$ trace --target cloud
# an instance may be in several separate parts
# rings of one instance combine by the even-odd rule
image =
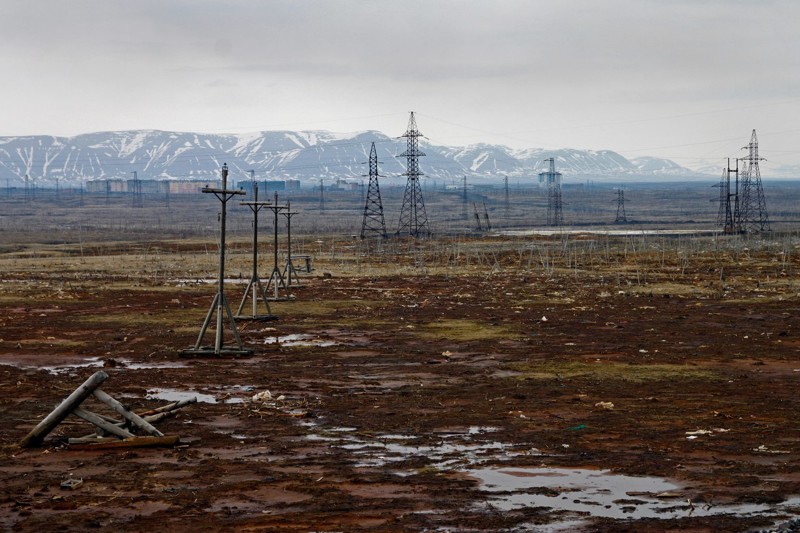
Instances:
[[[303,0],[217,0],[53,1],[2,3],[0,17],[9,22],[0,36],[0,66],[12,81],[0,88],[0,94],[9,109],[0,133],[68,133],[137,127],[212,130],[243,125],[259,129],[274,124],[308,126],[316,121],[328,128],[402,130],[405,121],[396,117],[412,108],[455,124],[472,124],[484,134],[438,123],[431,133],[444,142],[506,142],[510,132],[527,132],[511,142],[615,149],[686,144],[687,129],[701,143],[703,139],[731,137],[698,117],[713,109],[775,109],[781,112],[745,113],[725,126],[748,132],[755,126],[783,132],[797,105],[787,102],[800,88],[800,37],[795,27],[800,17],[800,3],[790,0],[753,1],[709,0],[572,0],[566,3],[541,0],[403,0]],[[331,117],[388,115],[387,122],[324,122]],[[770,120],[766,125],[749,123],[756,119]]]

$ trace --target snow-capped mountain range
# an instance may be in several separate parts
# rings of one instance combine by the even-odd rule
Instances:
[[[210,134],[138,130],[130,131],[89,133],[72,137],[35,136],[0,137],[0,185],[20,186],[27,175],[32,182],[47,187],[96,179],[120,178],[129,179],[135,171],[139,179],[207,179],[218,175],[221,164],[227,163],[235,180],[244,179],[252,169],[259,179],[297,178],[303,181],[345,178],[361,178],[368,170],[367,164],[371,143],[375,142],[379,157],[381,176],[398,177],[405,171],[405,158],[398,157],[406,148],[405,138],[391,138],[377,131],[340,134],[327,131],[268,131],[249,134]],[[570,149],[551,150],[537,149],[514,150],[501,145],[477,144],[464,147],[440,146],[421,141],[420,149],[427,155],[420,159],[420,168],[426,176],[436,179],[455,179],[466,175],[477,181],[500,181],[503,176],[536,178],[547,164],[543,160],[552,156],[565,182],[590,179],[614,181],[641,180],[679,180],[702,175],[665,159],[643,157],[630,160],[611,150],[594,151]]]

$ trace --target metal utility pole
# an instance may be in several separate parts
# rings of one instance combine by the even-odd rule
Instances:
[[[729,183],[726,179],[727,175],[726,168],[723,168],[722,175],[718,184],[712,186],[720,189],[719,194],[719,207],[716,221],[716,225],[724,228],[726,220],[726,206],[728,205]]]
[[[478,231],[482,231],[481,221],[480,216],[478,212],[476,204],[473,201],[473,206],[474,216],[476,223],[476,228]]]
[[[273,212],[274,217],[273,221],[274,225],[274,243],[273,252],[274,262],[272,271],[269,279],[267,283],[267,291],[272,285],[273,289],[273,297],[269,300],[278,301],[284,301],[292,298],[288,293],[288,287],[282,272],[279,267],[278,260],[278,233],[279,213],[288,208],[283,206],[278,206],[278,193],[274,192],[274,203],[266,208]],[[282,298],[278,296],[281,288],[286,292],[286,296]]]
[[[468,193],[467,178],[466,174],[463,178],[463,191],[462,195],[463,213],[464,220],[468,219]]]
[[[320,179],[320,193],[319,210],[324,213],[325,209],[324,190],[324,183],[323,179]]]
[[[621,187],[617,189],[617,208],[616,215],[614,223],[627,223],[628,221],[626,216],[625,207],[624,191]]]
[[[546,180],[548,192],[548,201],[547,226],[562,226],[563,224],[561,185],[562,174],[555,171],[554,158],[548,158],[543,161],[549,162],[549,171],[540,173],[540,181]]]
[[[406,173],[401,174],[408,177],[402,205],[397,235],[406,234],[414,238],[427,237],[431,234],[425,209],[420,182],[420,177],[424,175],[419,169],[419,163],[418,158],[425,155],[419,148],[418,138],[422,136],[417,127],[413,110],[410,115],[407,131],[402,137],[407,137],[407,150],[397,157],[407,157]]]
[[[217,292],[205,319],[194,347],[182,351],[181,356],[216,355],[252,355],[253,350],[244,348],[238,332],[233,314],[224,293],[225,258],[226,210],[227,203],[233,196],[246,194],[241,190],[227,190],[228,164],[223,164],[221,171],[222,185],[220,189],[204,187],[202,193],[213,194],[221,201],[220,222],[220,237],[218,283]],[[200,346],[213,316],[216,311],[216,334],[214,347]],[[223,346],[224,319],[223,314],[227,316],[232,334],[236,342],[236,346]]]
[[[138,174],[137,171],[133,171],[133,191],[132,208],[143,208],[141,183],[138,178]]]
[[[510,209],[510,200],[508,180],[508,176],[504,176],[504,203],[505,217],[508,218]]]
[[[363,215],[362,227],[360,236],[363,240],[368,232],[379,236],[384,239],[388,238],[378,180],[379,176],[378,167],[379,162],[374,141],[371,146],[368,164],[369,166],[369,183]]]
[[[287,284],[287,291],[291,288],[293,278],[297,287],[300,287],[300,280],[293,263],[292,252],[291,227],[291,220],[294,215],[298,214],[298,212],[291,212],[290,201],[287,201],[286,210],[281,213],[286,217],[287,227],[287,259],[283,274]]]
[[[261,321],[272,320],[276,320],[278,317],[272,314],[265,290],[258,274],[258,213],[264,207],[270,205],[267,201],[258,202],[258,185],[253,178],[252,184],[253,188],[253,201],[249,202],[240,202],[240,204],[249,207],[253,214],[253,237],[252,241],[253,255],[253,272],[250,280],[247,286],[236,314],[237,319],[257,320]],[[252,292],[252,315],[241,315],[248,297]],[[258,304],[259,298],[263,301],[266,309],[266,314],[258,314]]]
[[[725,184],[723,188],[725,192],[725,215],[723,228],[723,232],[727,234],[742,233],[743,229],[740,209],[739,192],[739,176],[738,159],[736,159],[736,167],[732,169],[730,165],[730,157],[727,161]],[[733,193],[731,190],[730,178],[731,174],[735,174],[735,184]]]
[[[742,182],[741,217],[742,231],[769,231],[770,227],[761,179],[759,164],[764,158],[759,157],[756,131],[755,128],[752,132],[750,143],[742,149],[748,150],[748,155],[740,159],[745,162]]]
[[[29,176],[27,173],[24,178],[25,186],[24,188],[25,192],[25,203],[30,203],[31,199],[31,194],[29,180]]]
[[[483,201],[483,205],[484,217],[486,229],[487,231],[491,230],[491,226],[489,218],[488,212],[485,201]]]

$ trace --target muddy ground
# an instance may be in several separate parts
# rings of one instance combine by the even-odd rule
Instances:
[[[712,252],[693,245],[689,256],[671,250],[636,252],[620,240],[597,252],[544,260],[540,250],[534,261],[511,249],[453,267],[455,255],[435,256],[440,268],[400,264],[408,258],[375,260],[381,268],[356,269],[337,258],[316,257],[317,269],[291,290],[295,301],[271,303],[277,322],[239,322],[240,336],[253,357],[179,357],[179,352],[193,344],[214,294],[214,286],[181,274],[179,266],[153,271],[122,266],[148,259],[105,248],[96,263],[88,246],[69,252],[5,251],[0,302],[0,486],[0,527],[10,531],[145,530],[328,531],[746,531],[784,522],[800,514],[800,420],[800,293],[791,246],[716,244]],[[200,401],[157,425],[164,432],[182,437],[176,447],[77,451],[62,440],[91,432],[89,424],[72,416],[38,448],[19,449],[18,441],[86,378],[102,368],[110,377],[102,389],[140,412],[191,394]],[[225,287],[234,308],[244,288],[240,280]],[[83,480],[73,491],[60,488],[67,479]],[[176,248],[165,243],[161,261]],[[213,278],[213,257],[205,273]]]

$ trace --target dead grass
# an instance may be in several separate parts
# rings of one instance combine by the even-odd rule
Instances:
[[[487,324],[472,320],[462,319],[448,319],[417,326],[416,334],[426,339],[447,340],[461,342],[492,339],[505,339],[516,336],[515,334],[504,328]]]
[[[621,380],[638,383],[653,381],[697,380],[715,380],[722,379],[720,375],[709,369],[691,365],[649,364],[630,364],[605,361],[590,363],[571,361],[548,361],[512,364],[511,368],[521,373],[520,379],[548,380],[559,379]]]

